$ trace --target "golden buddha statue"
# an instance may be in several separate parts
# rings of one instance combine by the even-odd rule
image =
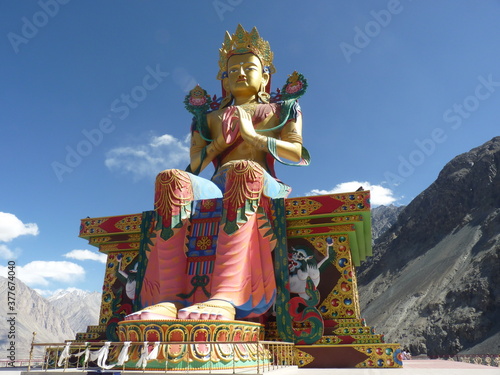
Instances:
[[[210,99],[198,85],[186,99],[187,107],[195,116],[192,128],[190,155],[190,164],[186,171],[166,170],[157,175],[155,190],[155,221],[148,251],[147,264],[140,292],[141,303],[145,308],[127,316],[127,320],[204,319],[230,320],[260,316],[272,306],[276,293],[272,259],[272,252],[277,242],[272,230],[270,206],[271,199],[287,197],[291,189],[276,178],[273,163],[284,158],[302,165],[307,152],[302,146],[302,117],[297,101],[297,74],[294,72],[290,99],[270,102],[270,75],[275,72],[270,44],[261,38],[255,28],[249,33],[240,25],[232,36],[227,32],[220,54],[218,79],[222,81],[223,98],[218,109],[208,112]],[[222,198],[221,219],[212,237],[207,237],[206,247],[216,240],[214,253],[206,253],[203,264],[208,265],[209,271],[190,271],[189,246],[186,242],[194,201]],[[212,162],[216,171],[210,181],[196,176]]]

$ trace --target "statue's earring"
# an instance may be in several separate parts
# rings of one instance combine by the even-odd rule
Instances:
[[[233,100],[233,97],[227,85],[227,72],[224,72],[222,76],[222,82],[223,88],[226,93],[226,95],[222,100],[219,108],[223,108],[229,105],[230,105]]]
[[[259,91],[257,95],[261,102],[266,104],[269,103],[270,99],[270,94],[265,91],[265,85],[263,84],[262,83]]]

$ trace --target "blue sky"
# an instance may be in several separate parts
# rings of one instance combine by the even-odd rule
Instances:
[[[5,0],[0,3],[0,156],[0,266],[4,276],[8,260],[16,261],[18,278],[47,295],[55,290],[75,287],[91,291],[101,289],[104,272],[103,258],[78,235],[80,218],[130,214],[152,209],[154,176],[166,168],[185,168],[188,161],[187,138],[191,117],[182,104],[185,94],[198,83],[210,93],[220,96],[220,83],[216,80],[218,53],[226,29],[233,33],[239,22],[248,30],[255,25],[274,50],[277,72],[272,79],[273,88],[282,87],[288,75],[297,70],[308,79],[308,91],[301,101],[304,119],[304,141],[313,158],[309,168],[277,167],[278,176],[293,187],[292,196],[371,187],[374,204],[407,204],[434,181],[447,161],[499,135],[500,67],[500,1],[405,0],[377,1],[260,1],[238,0],[202,1],[117,0],[47,0],[31,1]]]

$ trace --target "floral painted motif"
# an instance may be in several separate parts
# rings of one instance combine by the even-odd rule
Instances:
[[[198,85],[192,89],[186,97],[184,101],[187,110],[192,113],[196,115],[198,114],[205,113],[211,109],[212,100],[205,90]]]
[[[307,88],[307,81],[304,76],[296,71],[295,71],[288,77],[287,81],[282,90],[282,94],[281,96],[282,100],[292,99],[296,99],[303,95]]]

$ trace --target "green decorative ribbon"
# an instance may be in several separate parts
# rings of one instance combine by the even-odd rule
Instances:
[[[289,306],[290,294],[288,286],[289,280],[288,257],[286,227],[285,202],[283,198],[272,199],[274,215],[273,220],[273,228],[277,239],[276,246],[274,250],[274,266],[277,290],[277,294],[275,306],[276,312],[276,318],[278,333],[281,339],[286,342],[294,342],[295,338],[292,325],[292,318],[289,313]]]
[[[275,160],[276,160],[282,164],[289,166],[306,166],[310,164],[310,155],[307,149],[303,146],[302,147],[301,145],[302,149],[301,155],[302,154],[301,160],[297,163],[289,163],[282,160],[280,158],[277,153],[277,150],[276,139],[268,136],[267,141],[267,145],[269,153],[273,156]]]

